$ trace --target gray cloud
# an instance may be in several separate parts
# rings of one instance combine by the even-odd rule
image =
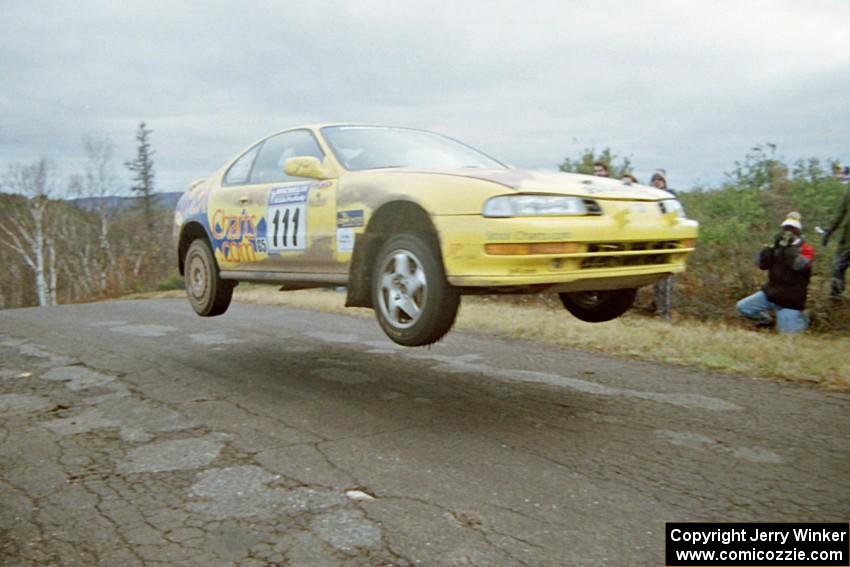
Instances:
[[[132,158],[134,128],[143,119],[152,128],[160,190],[180,190],[192,179],[208,174],[258,137],[286,127],[309,122],[358,121],[416,126],[447,133],[517,166],[551,167],[589,145],[630,155],[640,178],[659,165],[668,168],[673,185],[715,184],[754,143],[776,142],[783,157],[850,157],[845,118],[850,81],[850,4],[840,1],[798,2],[469,2],[449,6],[431,2],[245,2],[46,3],[4,2],[5,32],[0,42],[0,165],[48,156],[69,173],[81,167],[83,135],[107,135],[117,143],[120,160]]]

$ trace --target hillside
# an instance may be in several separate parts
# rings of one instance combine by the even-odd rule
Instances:
[[[127,196],[110,196],[104,198],[106,205],[109,210],[118,211],[128,209],[134,206],[137,201],[137,197]],[[155,193],[156,206],[173,210],[183,192],[166,192],[164,193]],[[95,197],[82,197],[78,198],[66,199],[66,202],[77,208],[89,211],[95,211],[99,207],[100,199]]]

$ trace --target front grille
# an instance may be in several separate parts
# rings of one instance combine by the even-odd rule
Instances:
[[[587,253],[605,254],[605,255],[586,257],[581,260],[580,269],[590,269],[661,264],[671,263],[673,255],[668,252],[654,254],[653,251],[664,251],[685,248],[685,244],[679,241],[665,241],[604,242],[592,243],[587,244]],[[628,253],[623,255],[617,255],[617,253]]]
[[[646,265],[663,264],[669,263],[671,259],[669,254],[646,254],[648,255],[592,257],[583,259],[579,269],[588,269]]]
[[[588,244],[587,252],[616,252],[639,251],[664,250],[677,249],[683,247],[679,241],[647,241],[625,242],[610,242],[592,243]]]

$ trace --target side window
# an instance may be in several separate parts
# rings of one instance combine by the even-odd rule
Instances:
[[[283,169],[285,161],[291,157],[313,156],[320,160],[324,160],[324,155],[311,133],[306,130],[297,130],[277,135],[266,140],[261,150],[251,173],[251,183],[267,183],[300,180],[304,178],[286,176]]]
[[[243,184],[247,183],[251,171],[251,167],[258,152],[263,144],[258,144],[249,150],[232,165],[226,173],[223,180],[225,185],[230,185]]]

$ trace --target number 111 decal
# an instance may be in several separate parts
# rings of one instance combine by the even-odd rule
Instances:
[[[299,219],[303,207],[286,207],[285,209],[276,209],[272,223],[273,228],[272,245],[272,249],[299,249],[298,237]],[[290,214],[292,214],[292,226],[290,232]],[[282,217],[280,210],[284,211]],[[291,234],[291,240],[287,239]]]
[[[309,185],[271,189],[266,221],[267,237],[269,252],[274,252],[304,250],[306,246],[306,208]]]

